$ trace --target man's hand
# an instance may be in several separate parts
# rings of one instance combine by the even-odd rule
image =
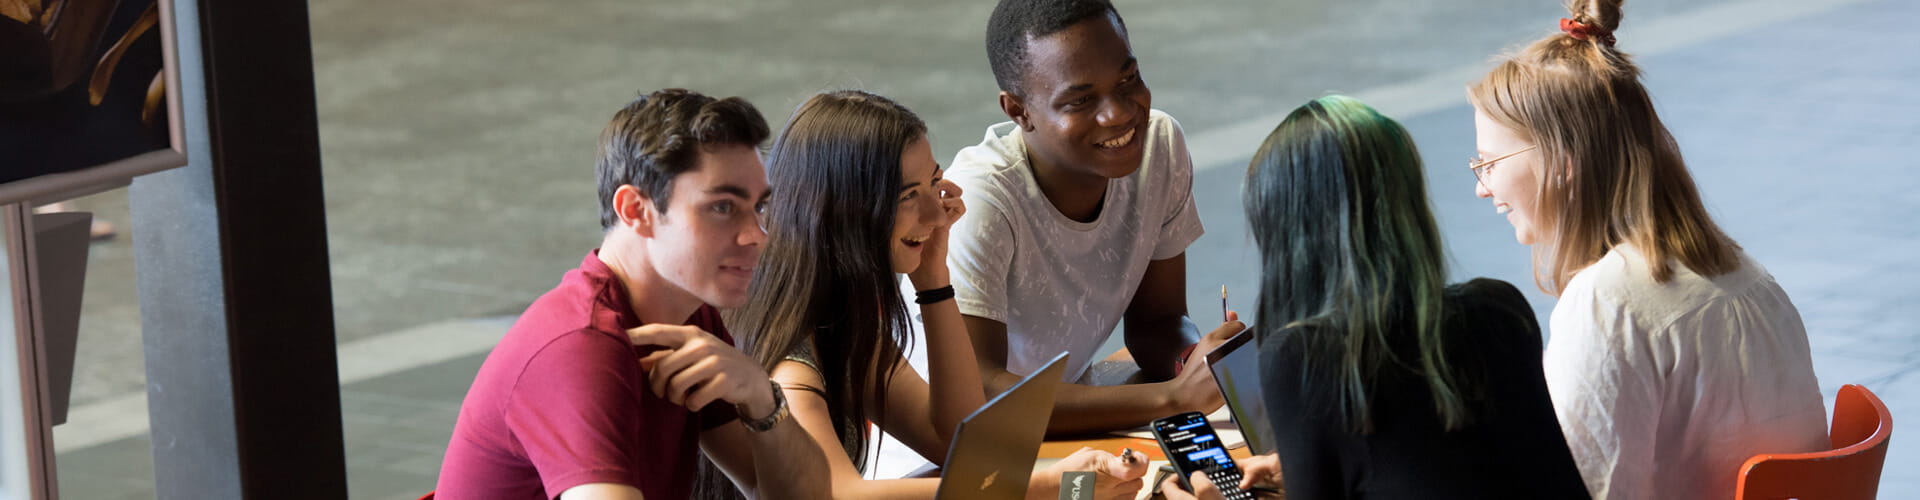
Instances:
[[[743,407],[749,414],[740,416],[744,419],[761,418],[774,412],[774,400],[768,375],[757,363],[737,349],[697,327],[681,325],[650,324],[627,330],[631,344],[639,346],[657,346],[666,349],[649,354],[641,360],[642,368],[647,371],[651,390],[656,395],[676,404],[696,411],[715,401],[724,401]]]
[[[1224,399],[1213,378],[1212,370],[1206,366],[1206,354],[1246,328],[1245,324],[1237,320],[1237,313],[1228,312],[1229,320],[1201,338],[1184,361],[1184,366],[1179,375],[1168,382],[1178,406],[1186,411],[1196,411],[1209,414],[1224,405]]]
[[[1051,500],[1057,498],[1063,473],[1073,471],[1088,471],[1096,473],[1096,481],[1093,487],[1094,498],[1120,500],[1135,498],[1144,484],[1142,478],[1148,471],[1148,460],[1136,452],[1125,458],[1104,451],[1087,448],[1082,449],[1046,468],[1035,473],[1029,484],[1027,498],[1031,500]]]
[[[1285,499],[1281,475],[1280,463],[1276,453],[1251,457],[1236,461],[1242,470],[1243,478],[1238,487],[1243,490],[1259,486],[1264,488],[1254,493],[1256,498]],[[1188,482],[1194,486],[1194,491],[1190,493],[1182,489],[1177,475],[1167,475],[1159,487],[1167,500],[1205,500],[1224,499],[1226,495],[1202,472],[1196,471],[1188,478]]]

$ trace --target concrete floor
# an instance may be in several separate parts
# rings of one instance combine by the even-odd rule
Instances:
[[[893,96],[927,119],[938,159],[977,140],[984,125],[1001,120],[980,41],[992,2],[742,1],[647,3],[589,0],[538,2],[312,0],[314,49],[352,493],[355,498],[411,498],[431,488],[456,409],[490,337],[598,241],[592,173],[594,141],[604,120],[637,92],[673,85],[750,98],[778,126],[794,106],[815,91],[854,86]],[[1909,150],[1920,141],[1919,36],[1902,22],[1920,15],[1920,5],[1905,0],[1703,1],[1630,1],[1620,46],[1641,56],[1647,81],[1721,224],[1780,279],[1806,319],[1824,391],[1860,382],[1887,399],[1896,417],[1920,414],[1919,287],[1920,185]],[[1237,199],[1246,158],[1279,116],[1308,99],[1331,92],[1355,94],[1403,120],[1426,154],[1432,193],[1458,277],[1490,276],[1527,286],[1525,251],[1484,201],[1471,197],[1471,118],[1460,91],[1492,54],[1550,32],[1563,12],[1556,1],[1474,0],[1458,2],[1121,2],[1157,107],[1180,118],[1196,151],[1196,197],[1209,233],[1190,249],[1189,289],[1194,311],[1208,311],[1216,283],[1233,288],[1235,309],[1252,308],[1252,253]],[[76,422],[57,428],[63,489],[69,498],[151,498],[152,457],[142,432],[144,379],[127,237],[93,245],[74,395]],[[1920,447],[1894,445],[1889,455],[1882,497],[1920,498]],[[124,190],[78,199],[77,205],[119,222],[127,221]],[[1550,296],[1529,295],[1539,312],[1552,308]]]

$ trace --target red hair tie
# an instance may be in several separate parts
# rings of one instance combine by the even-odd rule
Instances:
[[[1596,38],[1607,46],[1615,46],[1616,40],[1612,33],[1596,26],[1561,17],[1559,21],[1559,29],[1574,38],[1580,40],[1588,40],[1592,38]]]

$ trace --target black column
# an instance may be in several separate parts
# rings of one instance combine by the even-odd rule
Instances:
[[[129,191],[147,373],[157,492],[160,499],[253,498],[345,498],[347,491],[307,8],[305,1],[259,0],[174,0],[188,167],[138,178]]]

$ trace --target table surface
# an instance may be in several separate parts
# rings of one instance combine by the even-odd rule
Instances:
[[[1146,453],[1151,460],[1162,461],[1166,459],[1156,440],[1103,434],[1077,437],[1050,439],[1042,443],[1037,457],[1046,463],[1066,457],[1084,447],[1107,451],[1116,454],[1122,453],[1123,449],[1131,448],[1134,452]],[[1093,385],[1117,385],[1141,382],[1138,365],[1134,362],[1129,350],[1122,348],[1092,366],[1084,379]],[[1233,458],[1246,458],[1251,455],[1245,445],[1228,451]]]
[[[1144,455],[1153,465],[1153,469],[1166,462],[1166,458],[1156,440],[1109,434],[1091,435],[1048,439],[1042,443],[1037,454],[1034,470],[1043,469],[1084,448],[1101,450],[1118,455],[1129,449]],[[1094,385],[1114,385],[1140,382],[1138,368],[1125,348],[1096,363],[1084,379]],[[939,468],[927,467],[909,474],[905,477],[939,477]],[[1236,459],[1245,459],[1251,456],[1247,447],[1243,445],[1229,450],[1229,455]],[[1151,485],[1137,498],[1149,498],[1146,491],[1151,489]],[[1146,481],[1158,476],[1150,471]]]
[[[1155,440],[1122,436],[1104,435],[1044,441],[1041,445],[1036,459],[1051,462],[1063,458],[1083,448],[1090,448],[1106,451],[1117,455],[1130,448],[1137,453],[1144,453],[1150,460],[1163,462],[1166,458]],[[1243,459],[1251,457],[1249,449],[1244,445],[1228,450],[1228,455],[1236,459]]]
[[[1150,461],[1149,473],[1143,479],[1145,488],[1134,498],[1139,499],[1156,499],[1164,497],[1152,494],[1153,480],[1160,477],[1155,471],[1166,462],[1166,458],[1155,440],[1120,436],[1093,436],[1088,438],[1048,440],[1042,443],[1036,461],[1035,470],[1042,469],[1083,448],[1091,448],[1117,454],[1129,448],[1138,453],[1143,453]],[[1245,445],[1229,450],[1229,455],[1237,460],[1243,460],[1252,456]]]

